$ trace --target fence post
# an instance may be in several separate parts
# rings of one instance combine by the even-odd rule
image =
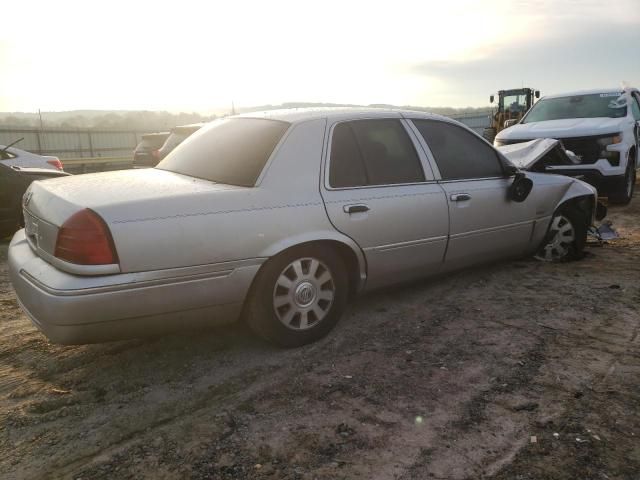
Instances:
[[[88,140],[89,144],[90,156],[92,159],[94,156],[93,144],[92,141],[91,130],[87,130]]]
[[[41,155],[42,155],[42,149],[41,138],[40,134],[41,132],[40,130],[36,130],[36,136],[38,148],[38,154]]]

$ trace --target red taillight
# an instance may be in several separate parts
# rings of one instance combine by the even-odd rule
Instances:
[[[117,264],[118,260],[111,233],[102,218],[90,209],[84,209],[71,216],[59,229],[55,249],[55,257],[75,264],[88,265]]]
[[[47,160],[47,163],[53,166],[59,170],[62,171],[63,169],[63,164],[58,158],[54,158],[54,159]]]

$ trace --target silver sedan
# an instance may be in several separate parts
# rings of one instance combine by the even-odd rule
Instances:
[[[186,327],[219,324],[245,317],[254,331],[283,346],[300,346],[324,336],[336,323],[353,294],[481,263],[536,254],[548,260],[564,260],[580,254],[596,207],[596,190],[584,182],[568,177],[520,171],[488,143],[465,126],[444,117],[409,111],[346,109],[321,109],[269,112],[228,118],[210,123],[177,148],[154,169],[107,172],[33,183],[23,199],[26,227],[14,236],[9,249],[10,276],[22,308],[51,341],[68,344],[103,341]]]

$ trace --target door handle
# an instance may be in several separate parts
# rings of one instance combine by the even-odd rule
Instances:
[[[457,202],[471,200],[471,195],[470,195],[466,193],[460,193],[456,194],[451,194],[450,199]]]
[[[369,207],[366,205],[362,204],[359,204],[355,205],[347,205],[343,206],[343,210],[344,212],[349,214],[356,213],[365,212],[369,211]]]

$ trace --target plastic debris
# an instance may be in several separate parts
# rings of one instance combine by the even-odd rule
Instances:
[[[530,444],[531,442],[532,444],[537,443],[537,436],[533,435],[535,436],[531,436],[530,440]]]

